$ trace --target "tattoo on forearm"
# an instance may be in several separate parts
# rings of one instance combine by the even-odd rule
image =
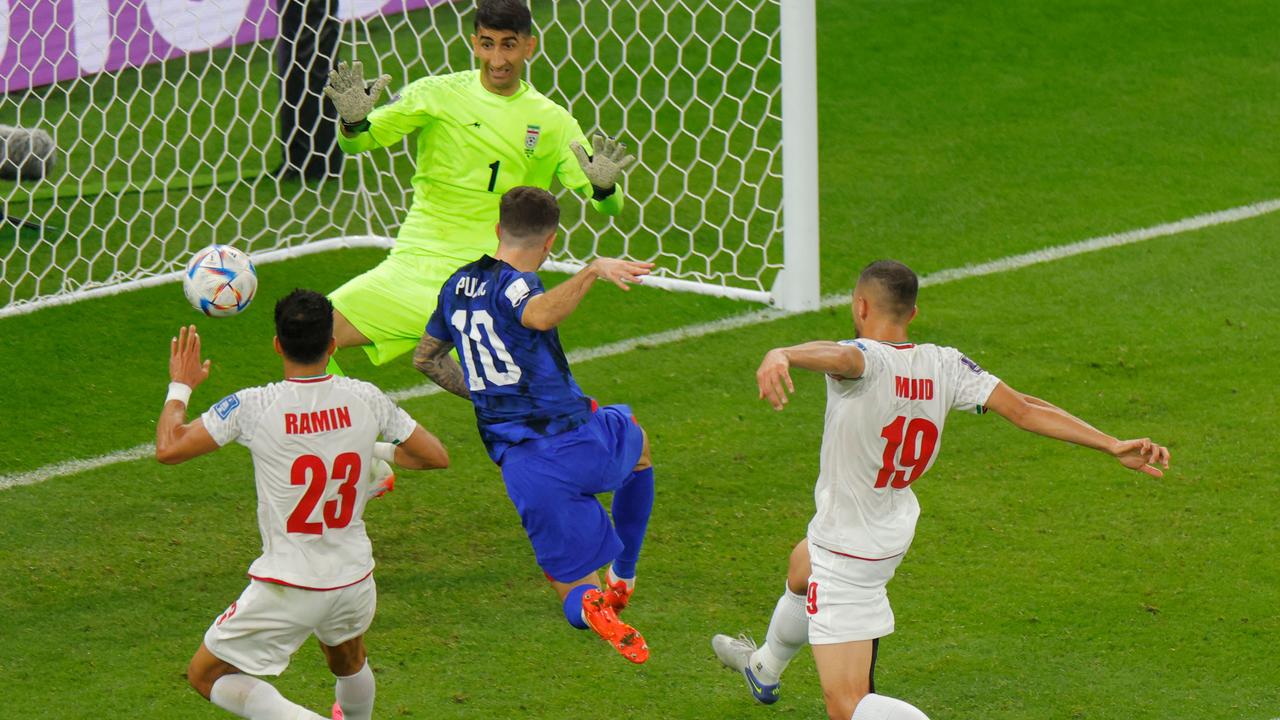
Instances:
[[[416,368],[443,389],[464,399],[470,399],[470,394],[461,369],[457,362],[448,354],[451,344],[441,342],[432,338],[424,338],[414,352],[413,363]]]

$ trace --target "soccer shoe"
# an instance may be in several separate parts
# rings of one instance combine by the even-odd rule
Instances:
[[[590,628],[598,635],[608,642],[626,659],[637,664],[644,663],[648,658],[649,654],[647,645],[638,631],[618,618],[617,614],[602,591],[596,588],[591,588],[582,597],[583,615]]]
[[[380,459],[375,459],[372,468],[373,477],[368,494],[370,500],[378,498],[394,490],[395,476],[393,469],[388,463]]]
[[[773,684],[764,684],[757,678],[750,665],[750,658],[757,648],[755,642],[744,635],[734,638],[718,633],[712,639],[712,647],[719,660],[727,667],[742,674],[755,700],[763,704],[774,704],[779,698],[780,681]]]
[[[335,702],[332,707],[331,716],[332,720],[344,720],[344,714],[339,703]]]
[[[630,598],[634,591],[634,587],[629,587],[625,581],[615,578],[610,567],[606,572],[606,587],[603,593],[607,602],[616,612],[620,612],[628,606]]]

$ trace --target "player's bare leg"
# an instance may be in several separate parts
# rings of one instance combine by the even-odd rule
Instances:
[[[372,344],[371,340],[360,331],[339,311],[335,308],[333,312],[333,332],[337,348],[359,347]],[[336,356],[330,356],[326,369],[327,373],[335,375],[345,375],[336,361]]]
[[[616,612],[607,601],[600,587],[598,573],[593,573],[575,582],[564,583],[548,578],[561,600],[566,619],[572,626],[581,629],[590,629],[613,646],[623,657],[634,663],[644,663],[648,658],[648,646],[638,631],[618,618]]]
[[[236,667],[215,657],[202,642],[189,664],[187,675],[189,683],[204,697],[217,706],[244,718],[297,718],[307,720],[317,719],[324,720],[321,716],[291,702],[284,698],[271,684],[242,672]]]
[[[376,690],[375,680],[367,661],[367,655],[362,635],[335,646],[320,645],[329,667],[336,678],[335,689],[336,702],[333,707],[333,720],[370,720],[372,713]]]
[[[762,704],[771,704],[778,701],[781,675],[793,657],[808,643],[808,619],[806,609],[806,594],[811,570],[807,538],[794,547],[789,560],[786,588],[776,605],[768,627],[765,644],[757,648],[754,642],[744,635],[735,638],[725,635],[713,636],[712,644],[717,656],[724,665],[742,674],[754,698]]]
[[[636,567],[654,500],[654,477],[648,436],[642,429],[643,437],[642,453],[626,484],[615,492],[612,504],[612,515],[615,529],[624,545],[623,550],[606,571],[604,593],[607,601],[618,613],[628,605],[635,588]]]
[[[872,675],[876,645],[872,639],[851,642],[814,645],[813,651],[829,720],[928,720],[925,714],[913,706],[900,700],[874,693]]]
[[[333,333],[338,348],[357,347],[372,344],[372,341],[347,320],[341,312],[335,309],[333,313],[334,326]]]

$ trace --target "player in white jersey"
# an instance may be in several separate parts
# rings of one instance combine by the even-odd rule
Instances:
[[[242,717],[266,720],[323,717],[285,699],[273,686],[252,675],[280,675],[303,642],[314,633],[336,678],[334,718],[370,719],[376,690],[363,639],[376,610],[372,549],[362,518],[373,464],[388,462],[410,469],[445,468],[449,458],[443,445],[374,385],[323,373],[334,347],[332,304],[321,294],[299,289],[277,302],[275,350],[283,356],[284,381],[229,394],[192,422],[186,422],[186,406],[193,389],[208,377],[209,362],[200,359],[200,340],[195,327],[183,328],[171,344],[170,390],[157,425],[156,456],[161,463],[180,463],[237,441],[251,450],[258,501],[257,514],[263,550],[249,568],[250,586],[211,625],[188,667],[190,685],[216,705]]]
[[[829,717],[834,720],[923,720],[927,716],[907,702],[875,693],[873,674],[879,638],[893,632],[894,620],[885,588],[911,544],[920,508],[910,486],[931,468],[939,452],[946,415],[954,409],[976,412],[995,411],[1022,429],[1109,453],[1127,468],[1162,477],[1158,464],[1168,468],[1169,452],[1148,439],[1117,440],[1045,401],[1015,391],[954,348],[909,342],[907,327],[916,314],[917,277],[908,267],[893,261],[877,261],[864,269],[854,290],[852,308],[857,339],[838,343],[821,341],[768,351],[757,373],[759,396],[781,411],[793,390],[790,367],[826,373],[827,405],[813,515],[806,538],[792,552],[785,592],[775,607],[764,645],[758,648],[746,637],[714,636],[712,645],[723,664],[742,673],[755,699],[765,704],[777,701],[781,674],[792,657],[807,643],[812,644]]]

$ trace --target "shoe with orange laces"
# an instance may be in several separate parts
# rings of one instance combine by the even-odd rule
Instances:
[[[618,618],[616,612],[610,604],[604,592],[597,588],[592,588],[582,596],[583,616],[591,629],[610,644],[626,659],[637,664],[644,663],[648,658],[649,654],[647,645],[638,631]]]
[[[331,716],[333,720],[344,720],[344,714],[339,703],[335,702],[332,707]]]
[[[634,587],[630,587],[626,581],[616,578],[611,568],[606,571],[606,587],[604,594],[607,602],[616,612],[620,612],[628,606],[630,598],[634,591]]]

